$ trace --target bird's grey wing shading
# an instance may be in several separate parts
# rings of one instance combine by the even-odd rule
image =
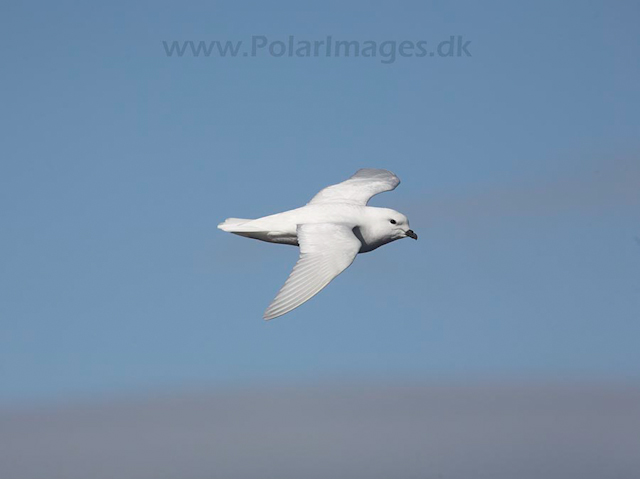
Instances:
[[[264,314],[264,319],[269,320],[287,313],[296,308],[314,296],[326,286],[352,263],[360,248],[361,244],[349,226],[329,223],[321,224],[304,224],[297,227],[298,240],[300,247],[300,256],[289,277]]]
[[[399,178],[394,174],[386,170],[380,169],[360,169],[351,177],[347,180],[335,185],[328,186],[315,195],[308,204],[335,203],[351,203],[365,206],[372,197],[382,192],[394,190],[400,182]]]

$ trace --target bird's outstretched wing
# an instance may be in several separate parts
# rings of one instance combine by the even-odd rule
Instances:
[[[400,182],[399,178],[394,174],[386,170],[380,169],[367,169],[359,169],[354,175],[347,180],[337,184],[326,187],[314,196],[308,204],[335,203],[351,203],[363,206],[367,204],[371,197],[383,192],[392,190],[396,188]]]
[[[289,277],[282,288],[264,314],[264,319],[269,320],[287,313],[296,308],[314,296],[326,286],[352,263],[362,244],[349,226],[329,223],[321,224],[304,224],[297,227],[298,240],[300,247],[300,256]]]

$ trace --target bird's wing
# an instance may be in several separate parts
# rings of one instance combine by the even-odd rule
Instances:
[[[352,263],[361,246],[361,242],[354,234],[350,226],[331,223],[305,224],[297,226],[298,241],[300,246],[300,256],[289,277],[264,314],[264,319],[269,320],[287,313],[296,308],[314,296],[326,286]]]
[[[352,177],[340,183],[326,187],[314,196],[308,204],[335,203],[352,203],[365,206],[372,197],[382,192],[394,190],[400,182],[399,178],[394,174],[386,170],[380,169],[367,169],[359,169]]]

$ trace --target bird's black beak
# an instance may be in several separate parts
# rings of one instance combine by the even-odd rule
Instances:
[[[406,236],[411,238],[415,240],[419,239],[418,238],[417,234],[412,230],[409,230],[405,232]]]

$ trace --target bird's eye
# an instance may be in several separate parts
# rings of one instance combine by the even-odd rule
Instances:
[[[391,224],[396,224],[396,220],[392,219],[390,221]]]

